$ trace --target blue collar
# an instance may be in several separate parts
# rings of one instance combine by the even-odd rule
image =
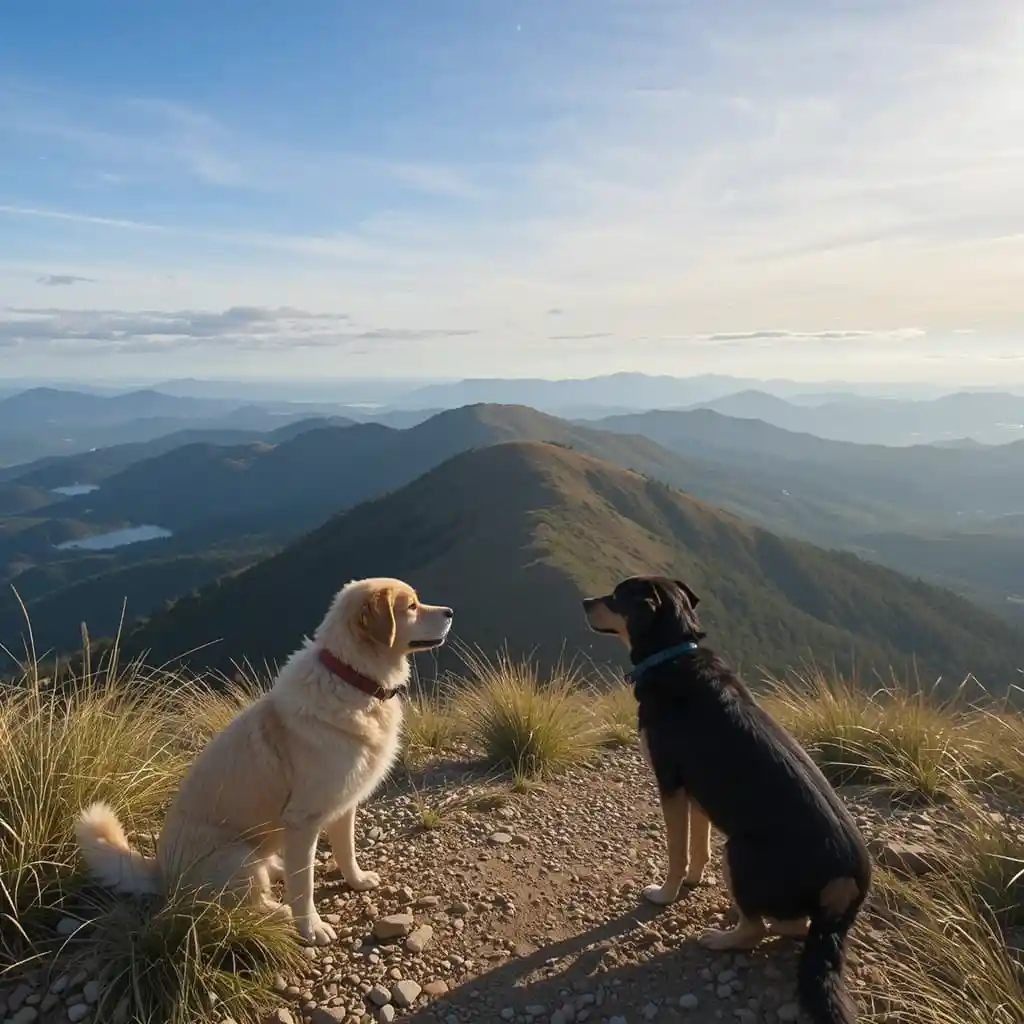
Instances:
[[[679,644],[656,653],[643,660],[632,668],[630,672],[626,674],[626,680],[635,683],[649,670],[676,657],[681,654],[693,651],[698,648],[698,644],[692,641]]]

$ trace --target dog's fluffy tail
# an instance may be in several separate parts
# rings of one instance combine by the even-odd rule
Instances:
[[[801,1006],[815,1024],[856,1024],[857,1014],[843,977],[845,937],[853,924],[860,901],[838,916],[820,908],[810,917],[810,926],[798,966],[798,989]]]
[[[92,876],[103,886],[116,892],[138,895],[149,895],[159,893],[161,886],[157,860],[146,857],[131,848],[119,819],[111,807],[104,802],[97,802],[82,811],[75,825],[76,836],[85,862]]]

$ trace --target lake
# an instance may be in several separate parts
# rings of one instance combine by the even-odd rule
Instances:
[[[63,542],[55,546],[60,550],[75,550],[96,551],[112,549],[139,542],[172,537],[172,531],[153,525],[140,525]]]
[[[78,496],[91,493],[99,489],[99,485],[95,484],[74,484],[60,487],[52,488],[52,492],[64,496]]]

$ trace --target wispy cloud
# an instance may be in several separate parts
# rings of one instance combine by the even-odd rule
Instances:
[[[81,283],[94,283],[96,279],[84,276],[72,274],[47,274],[37,278],[37,282],[47,287],[66,287]]]
[[[290,308],[235,307],[219,311],[156,311],[80,310],[44,308],[11,308],[0,312],[0,344],[8,348],[44,349],[69,354],[120,353],[142,355],[160,355],[174,350],[222,348],[249,351],[274,351],[316,348],[349,348],[464,337],[475,333],[469,329],[418,329],[371,327],[354,324],[350,316],[336,313],[316,313]]]

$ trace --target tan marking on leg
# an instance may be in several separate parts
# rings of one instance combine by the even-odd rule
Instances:
[[[698,937],[698,942],[701,946],[715,951],[742,950],[753,949],[764,939],[767,933],[764,921],[759,917],[745,917],[737,906],[739,913],[738,923],[731,929],[708,929]],[[732,896],[732,881],[727,856],[723,860],[723,876],[726,888]]]
[[[861,895],[860,888],[855,879],[845,876],[833,879],[823,887],[819,895],[821,907],[832,916],[838,917],[845,913],[856,901]]]
[[[787,938],[798,939],[806,938],[809,927],[809,918],[785,921],[769,918],[767,921],[771,934]]]
[[[665,822],[668,853],[668,870],[665,881],[661,886],[651,885],[642,890],[644,897],[654,904],[664,905],[674,902],[677,898],[687,871],[687,853],[689,838],[690,802],[687,794],[684,790],[680,790],[670,796],[662,798],[661,803]]]
[[[683,883],[689,886],[700,885],[705,868],[711,857],[711,824],[703,809],[690,798],[690,818],[687,873]]]
[[[651,758],[649,747],[645,730],[640,730],[639,735],[639,747],[641,756],[648,767],[653,771],[653,764]]]

